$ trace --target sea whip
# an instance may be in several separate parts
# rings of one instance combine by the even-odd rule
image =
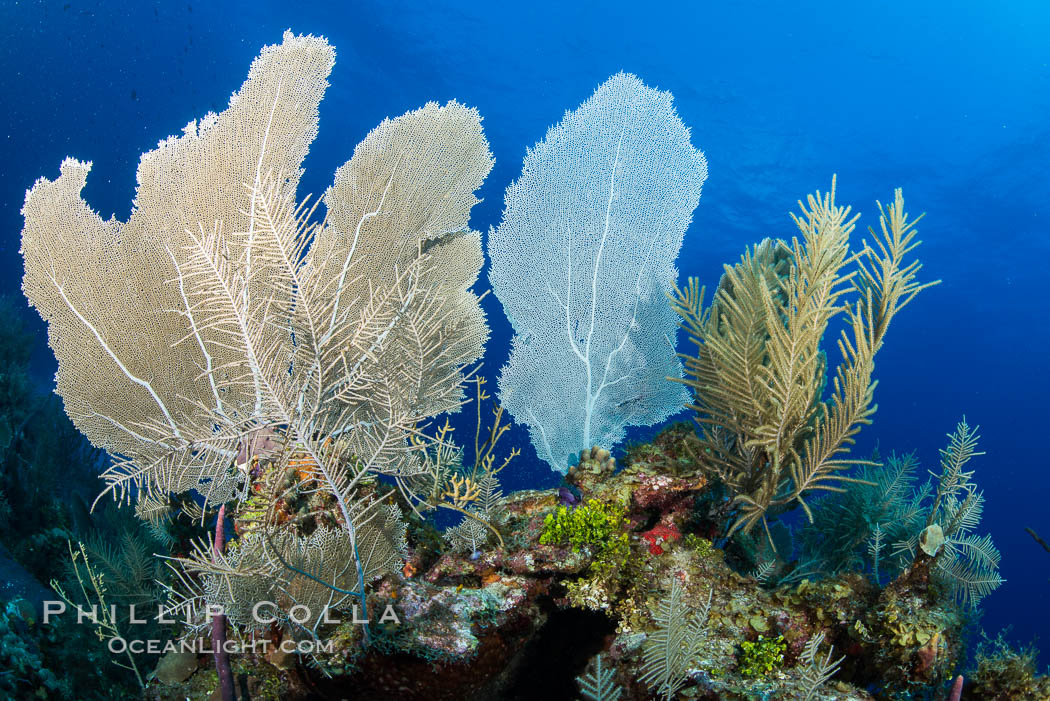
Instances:
[[[216,668],[220,686],[222,701],[234,701],[235,697],[232,670],[225,646],[226,640],[226,616],[222,613],[213,614],[212,627],[212,645]],[[225,512],[225,503],[220,507],[216,524],[213,548],[213,562],[217,562],[221,557],[225,544],[224,530]]]
[[[963,688],[964,678],[961,674],[955,679],[949,695],[949,701],[960,701]]]

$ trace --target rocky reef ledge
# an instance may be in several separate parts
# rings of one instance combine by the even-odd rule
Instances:
[[[624,701],[662,696],[639,678],[662,674],[678,686],[671,698],[710,699],[848,699],[945,697],[962,652],[963,615],[932,593],[921,561],[881,589],[860,573],[817,580],[802,578],[776,588],[732,569],[726,550],[713,545],[709,514],[720,507],[705,479],[688,469],[691,427],[677,426],[664,431],[652,444],[631,448],[620,472],[606,450],[586,450],[560,490],[518,492],[503,499],[494,523],[506,545],[465,553],[444,552],[416,537],[403,570],[378,582],[369,597],[371,644],[361,646],[361,627],[347,621],[327,631],[330,650],[308,655],[288,654],[280,650],[281,632],[271,632],[269,651],[232,655],[241,698],[361,698],[446,700],[483,699],[581,698],[576,678],[594,670],[596,655]],[[172,677],[159,670],[147,694],[156,699],[209,698],[216,686],[211,656],[182,654],[182,670]],[[674,670],[674,662],[646,653],[647,642],[668,628],[668,610],[676,631],[706,607],[696,655]],[[814,662],[806,647],[812,642],[820,661],[842,661],[828,680],[813,689]],[[389,604],[399,622],[374,620]],[[175,654],[162,658],[162,666],[176,663]]]

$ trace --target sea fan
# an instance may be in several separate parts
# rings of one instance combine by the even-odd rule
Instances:
[[[678,275],[674,264],[708,172],[705,156],[691,145],[689,132],[673,108],[671,94],[646,87],[636,76],[620,73],[607,80],[577,109],[567,113],[527,155],[521,177],[507,189],[503,222],[489,237],[490,281],[515,330],[511,353],[499,379],[499,400],[520,424],[527,425],[538,454],[554,470],[564,473],[582,450],[597,445],[610,449],[624,437],[625,427],[656,424],[680,410],[687,397],[682,387],[665,381],[666,377],[682,378],[682,366],[675,354],[676,317],[663,301]]]

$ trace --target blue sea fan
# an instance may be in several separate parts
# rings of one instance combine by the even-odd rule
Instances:
[[[675,354],[676,317],[665,300],[678,275],[674,264],[707,175],[706,157],[690,144],[689,132],[673,110],[671,94],[648,88],[637,77],[621,72],[608,80],[576,110],[568,113],[526,157],[521,177],[508,188],[502,224],[490,234],[488,251],[492,261],[490,281],[516,331],[510,357],[499,378],[500,401],[519,423],[528,425],[537,453],[555,470],[566,473],[571,457],[596,444],[610,449],[624,437],[625,427],[656,424],[679,410],[688,399],[682,386],[665,380],[682,377],[682,366]]]

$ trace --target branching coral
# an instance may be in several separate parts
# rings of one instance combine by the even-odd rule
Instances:
[[[949,445],[941,451],[940,473],[931,473],[937,479],[916,485],[917,458],[912,454],[888,457],[886,466],[865,466],[856,474],[862,481],[851,483],[841,492],[823,500],[813,508],[814,521],[802,530],[805,557],[821,563],[824,575],[870,567],[878,585],[880,567],[892,579],[914,563],[920,552],[932,566],[935,577],[947,584],[956,600],[975,605],[1003,581],[998,573],[1000,555],[990,536],[972,533],[980,522],[984,501],[984,495],[971,480],[974,471],[964,471],[972,458],[982,454],[976,450],[978,438],[977,428],[969,426],[964,418],[949,436]]]
[[[584,698],[590,701],[618,701],[622,694],[622,689],[614,683],[615,668],[607,664],[603,667],[602,654],[595,656],[594,662],[585,675],[576,678]]]
[[[826,656],[821,657],[818,650],[824,639],[824,634],[822,630],[812,637],[807,643],[800,657],[806,668],[803,672],[803,681],[805,685],[806,693],[804,701],[809,701],[819,687],[832,677],[838,670],[844,658],[843,656],[832,662],[833,650],[830,646]]]
[[[984,454],[976,450],[978,438],[977,427],[970,427],[964,417],[949,436],[949,446],[941,451],[941,468],[933,500],[926,517],[926,528],[919,532],[914,531],[895,545],[895,554],[911,563],[920,549],[933,560],[935,574],[948,583],[955,598],[962,603],[974,607],[1003,582],[998,570],[1001,555],[989,535],[979,536],[972,531],[980,524],[985,496],[970,479],[974,473],[963,469],[974,456]]]
[[[429,465],[422,477],[410,481],[403,488],[409,491],[418,490],[430,497],[421,501],[421,507],[426,509],[443,508],[459,512],[464,517],[460,523],[446,531],[445,538],[453,548],[461,551],[474,552],[481,547],[494,535],[502,548],[504,544],[503,537],[491,523],[496,512],[496,505],[502,494],[498,475],[521,451],[514,447],[497,463],[496,446],[510,426],[503,421],[504,409],[498,403],[492,407],[493,423],[485,429],[481,406],[492,397],[484,390],[485,378],[475,376],[471,381],[476,387],[476,424],[472,467],[463,466],[463,451],[450,440],[452,428],[448,421],[437,431],[432,448],[428,448],[426,440],[414,436],[411,441],[421,449],[425,464]]]
[[[660,602],[655,618],[658,628],[650,634],[643,648],[643,662],[639,679],[655,694],[662,696],[667,701],[673,699],[686,680],[690,668],[695,664],[706,636],[706,627],[713,591],[709,591],[707,601],[697,610],[691,611],[683,604],[681,585],[675,576],[669,597]]]
[[[812,195],[793,219],[801,235],[788,242],[766,240],[746,253],[736,266],[728,266],[709,307],[703,307],[703,292],[694,278],[672,297],[672,305],[697,348],[697,355],[683,355],[697,421],[703,429],[702,449],[697,457],[703,470],[720,479],[731,490],[738,517],[730,529],[748,531],[774,513],[799,505],[812,517],[805,495],[814,490],[840,490],[842,483],[852,480],[841,472],[866,461],[849,458],[846,451],[874,412],[874,357],[895,314],[933,283],[918,282],[919,262],[906,260],[917,245],[915,220],[907,217],[900,189],[889,207],[879,205],[881,233],[871,230],[875,248],[865,242],[859,250],[850,250],[850,239],[857,217],[850,217],[850,208],[836,205],[834,178],[829,193]],[[841,317],[847,323],[837,343],[842,360],[833,377],[829,399],[822,397],[828,363],[820,345],[829,324]]]
[[[890,557],[889,545],[911,538],[923,527],[928,506],[924,503],[931,493],[930,483],[917,485],[918,458],[912,453],[899,456],[892,453],[885,458],[885,464],[865,465],[855,475],[860,481],[848,484],[843,492],[829,496],[813,506],[814,520],[800,532],[802,548],[806,557],[820,563],[820,571],[828,575],[870,567],[878,584],[880,568],[892,577],[899,573],[900,563]]]

